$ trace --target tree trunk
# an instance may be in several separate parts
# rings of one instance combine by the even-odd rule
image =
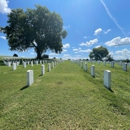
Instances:
[[[42,59],[41,53],[42,54],[39,50],[40,49],[36,48],[37,50],[37,59]]]

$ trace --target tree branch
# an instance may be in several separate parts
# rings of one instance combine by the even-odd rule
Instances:
[[[29,47],[36,47],[37,49],[37,46],[33,43],[32,44],[34,45]]]

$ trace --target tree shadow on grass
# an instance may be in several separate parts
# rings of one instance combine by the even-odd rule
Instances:
[[[30,86],[28,86],[27,85],[23,87],[19,90],[23,90],[28,88]]]

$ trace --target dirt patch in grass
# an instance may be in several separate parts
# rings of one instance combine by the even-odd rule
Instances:
[[[62,83],[64,82],[60,81],[56,83],[59,85],[64,84]]]

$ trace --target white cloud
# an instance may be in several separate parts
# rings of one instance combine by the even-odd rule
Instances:
[[[5,0],[0,0],[0,12],[3,13],[10,13],[11,11],[11,10],[8,6],[9,1]]]
[[[113,58],[116,60],[118,60],[127,59],[123,56],[119,55],[115,55]]]
[[[64,54],[63,57],[69,57],[71,55],[68,54]]]
[[[114,59],[119,60],[125,59],[129,59],[130,55],[130,50],[129,50],[125,48],[125,49],[120,50],[116,51],[114,55],[113,54]]]
[[[63,29],[69,29],[70,27],[70,25],[67,25],[63,26]]]
[[[96,31],[95,29],[94,35],[97,35],[101,33],[102,31],[101,27],[100,29],[99,27]]]
[[[125,33],[123,28],[119,25],[117,21],[112,15],[106,5],[103,0],[100,0],[100,1],[104,7],[108,15],[116,25],[117,26],[120,31],[121,29],[121,31],[126,37],[126,33]]]
[[[87,37],[88,36],[84,36],[85,40]]]
[[[63,52],[67,52],[68,51],[64,49]]]
[[[117,46],[126,45],[130,45],[130,37],[120,38],[122,37],[115,37],[117,38],[113,38],[112,40],[106,42],[105,44],[108,46]]]
[[[78,49],[73,49],[74,52],[80,50]]]
[[[98,45],[93,48],[98,48],[102,46],[100,45]]]
[[[109,55],[113,56],[115,54],[113,52],[109,52]]]
[[[60,59],[60,57],[56,57],[55,56],[53,57],[49,56],[49,59],[53,59],[55,57],[57,59]]]
[[[89,57],[83,57],[82,55],[78,55],[72,56],[68,54],[64,54],[62,58],[62,59],[66,59],[64,60],[69,59],[73,60],[82,59],[87,59]]]
[[[130,55],[130,50],[129,50],[125,48],[125,49],[115,51],[115,53],[113,52],[109,52],[109,56],[110,55],[114,58],[112,59],[118,60],[129,59]]]
[[[110,32],[112,30],[110,29],[106,30],[108,31],[104,31],[104,34],[106,34]]]
[[[80,48],[77,49],[73,49],[74,52],[76,53],[80,53],[84,52],[85,53],[86,52],[87,53],[92,51],[90,49],[84,50],[83,50]]]
[[[130,54],[130,50],[126,49],[124,49],[120,51],[116,51],[115,54],[122,55],[129,55]]]
[[[35,55],[37,53],[32,53],[34,52],[30,53],[31,55]]]
[[[6,37],[4,36],[0,36],[1,39],[2,37],[2,39],[6,40]]]
[[[89,49],[86,50],[79,50],[79,52],[87,52],[87,53],[92,51]]]
[[[82,43],[78,45],[83,46],[90,46],[98,42],[98,39],[95,39],[88,41],[85,43],[82,42]]]
[[[55,53],[50,53],[49,56],[55,56],[60,55]]]
[[[63,59],[70,59],[70,55],[68,54],[64,54],[63,57]]]
[[[63,48],[69,48],[70,46],[70,44],[68,43],[66,44],[65,45],[64,43]]]

